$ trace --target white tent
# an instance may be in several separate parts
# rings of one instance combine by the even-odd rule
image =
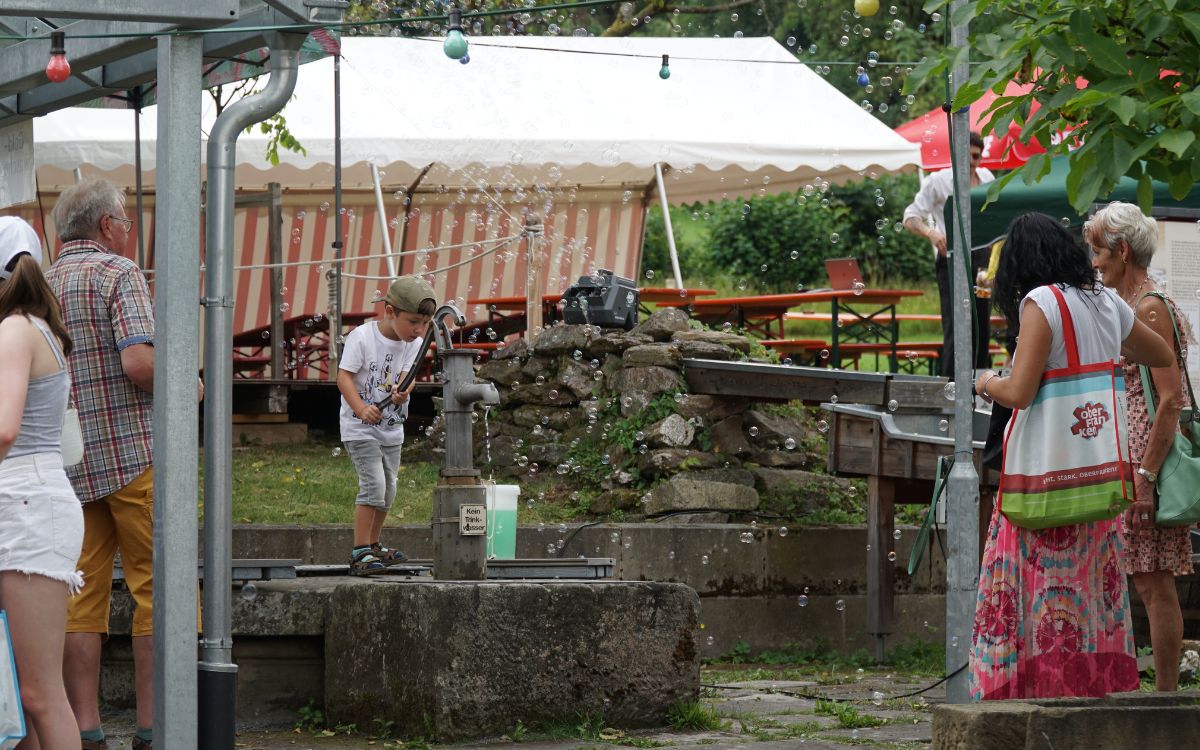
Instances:
[[[772,39],[483,37],[472,40],[467,66],[446,58],[437,39],[347,38],[342,41],[342,142],[345,186],[370,187],[369,161],[386,172],[386,184],[407,187],[429,166],[421,185],[455,190],[494,186],[605,188],[653,189],[655,163],[664,164],[671,201],[686,202],[796,189],[818,177],[837,182],[869,171],[896,171],[919,163],[919,150],[852,102]],[[264,158],[265,136],[255,131],[240,138],[238,186],[246,190],[275,180],[287,187],[324,187],[333,183],[333,61],[326,59],[303,66],[294,100],[283,110],[290,128],[308,154],[281,153],[282,164],[273,168]],[[69,183],[72,170],[100,171],[128,185],[133,152],[132,113],[76,107],[35,120],[36,157],[42,186]],[[154,169],[153,138],[143,140],[143,167]],[[146,109],[141,132],[155,134],[154,107]],[[658,76],[662,54],[670,54],[670,79]]]

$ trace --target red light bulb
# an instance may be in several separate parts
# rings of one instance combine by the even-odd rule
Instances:
[[[71,67],[65,53],[65,33],[60,31],[51,32],[51,43],[50,58],[45,70],[47,78],[54,83],[60,83],[66,80],[71,74]]]

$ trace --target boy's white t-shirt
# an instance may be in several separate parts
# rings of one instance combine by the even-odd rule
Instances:
[[[413,368],[422,343],[420,338],[411,343],[387,338],[380,333],[377,321],[371,321],[355,328],[347,335],[338,368],[353,373],[354,387],[360,398],[370,405],[380,401],[399,385],[402,375]],[[404,442],[403,422],[408,413],[408,401],[398,407],[390,402],[381,407],[382,419],[378,424],[371,425],[356,417],[344,396],[341,398],[340,421],[341,440],[345,441],[374,440],[384,445],[398,445]]]

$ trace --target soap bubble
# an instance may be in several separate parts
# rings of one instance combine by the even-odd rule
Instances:
[[[893,538],[893,539],[898,540],[902,537],[902,533],[900,529],[895,529],[892,534]]]
[[[702,555],[701,558],[701,564],[704,565],[708,565],[709,563],[709,556],[707,555]]]
[[[837,599],[835,603],[835,609],[840,612],[845,610],[846,606],[845,601],[841,599]]]
[[[943,432],[947,432],[949,428],[949,423],[947,419],[943,419],[939,421],[938,426],[939,431]]]
[[[898,400],[894,399],[888,400],[887,406],[888,410],[893,412],[897,410],[899,406]]]
[[[242,598],[246,601],[251,602],[255,601],[257,597],[257,586],[251,582],[247,582],[242,586],[241,593]]]
[[[796,446],[796,442],[793,438],[789,437],[785,439],[784,444],[785,449],[790,450],[794,450]]]
[[[953,381],[946,383],[943,389],[943,394],[946,399],[950,401],[954,401],[956,397],[956,389],[955,384]]]
[[[829,426],[825,420],[821,420],[817,422],[817,428],[819,432],[824,433],[828,432]]]
[[[759,434],[759,429],[755,426],[751,426],[748,430],[748,434],[752,437],[757,437]]]
[[[879,691],[873,691],[871,698],[872,703],[877,706],[881,706],[883,702],[884,698],[884,694]]]
[[[749,544],[754,541],[752,533],[748,532],[742,532],[739,536],[740,543]]]
[[[807,595],[802,595],[798,596],[797,602],[800,607],[805,607],[809,604],[809,599]]]
[[[786,537],[789,532],[788,528],[785,526],[780,526],[777,533],[781,537]]]
[[[893,562],[896,561],[897,557],[897,553],[894,551],[890,551],[888,554],[888,560]]]

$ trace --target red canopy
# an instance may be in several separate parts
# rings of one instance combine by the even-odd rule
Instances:
[[[939,170],[950,166],[950,153],[946,114],[939,109],[927,113],[896,128],[895,132],[911,142],[921,144],[922,168],[926,170]],[[984,136],[984,154],[981,166],[992,169],[1012,169],[1020,166],[1032,156],[1045,150],[1037,141],[1025,144],[1017,141],[1021,128],[1014,121],[1005,134],[994,133]],[[998,96],[989,90],[980,99],[970,106],[969,112],[970,126],[973,131],[982,132],[981,116]],[[1025,94],[1032,86],[1010,82],[1004,92],[1005,97]]]

